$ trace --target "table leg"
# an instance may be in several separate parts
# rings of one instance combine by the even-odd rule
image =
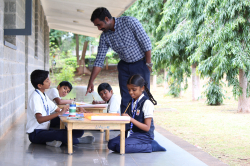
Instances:
[[[72,127],[73,127],[72,123],[68,123],[67,129],[68,141],[68,154],[72,154],[73,152],[73,148],[72,133]]]
[[[61,119],[60,120],[60,129],[65,129],[65,126]]]
[[[120,154],[125,154],[125,124],[121,124],[120,127]]]
[[[106,141],[109,141],[110,130],[106,130],[105,133],[105,137]]]

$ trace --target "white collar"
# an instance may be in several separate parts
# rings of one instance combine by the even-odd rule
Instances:
[[[142,93],[142,94],[136,101],[138,100],[138,103],[140,101],[143,96],[144,98],[144,93]],[[134,106],[136,103],[137,102],[134,102]]]
[[[47,102],[47,99],[46,94],[41,92],[39,89],[34,89],[37,90],[39,92],[39,96],[42,96],[43,99],[46,99]],[[36,91],[36,93],[37,93],[37,92]]]

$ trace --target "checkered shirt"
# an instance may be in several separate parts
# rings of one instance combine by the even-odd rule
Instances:
[[[146,52],[152,49],[151,43],[149,38],[142,26],[140,22],[135,18],[127,16],[124,17],[116,18],[115,19],[115,23],[114,27],[115,31],[110,30],[104,33],[104,31],[101,35],[99,43],[98,52],[94,65],[94,66],[103,67],[104,62],[106,55],[107,52],[109,48],[113,49],[115,52],[119,54],[120,59],[128,63],[135,62],[141,59],[145,56],[145,52]]]

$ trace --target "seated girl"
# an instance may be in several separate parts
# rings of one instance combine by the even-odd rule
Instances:
[[[145,81],[142,76],[138,75],[133,75],[128,79],[127,84],[128,91],[132,98],[130,101],[126,110],[128,109],[127,114],[126,111],[121,116],[130,116],[130,129],[127,133],[127,137],[125,140],[125,153],[149,153],[155,151],[166,151],[166,149],[160,146],[154,139],[154,128],[153,115],[154,107],[157,103],[150,92]],[[108,141],[108,148],[113,151],[120,152],[120,135]],[[143,94],[144,91],[148,94],[149,98]]]

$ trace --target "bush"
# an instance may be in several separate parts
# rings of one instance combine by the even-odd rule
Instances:
[[[74,80],[74,76],[75,68],[71,66],[65,65],[61,71],[61,73],[55,75],[56,82],[59,83],[62,81],[66,81],[73,82]]]
[[[158,75],[157,78],[157,83],[158,85],[164,83],[164,75],[160,74],[162,75]]]
[[[112,52],[108,52],[106,55],[106,59],[107,58],[108,56],[108,63],[111,64],[118,64],[118,63],[120,60],[119,56],[116,52],[110,51]],[[105,62],[106,60],[105,58]]]
[[[75,68],[79,65],[77,65],[77,61],[76,57],[73,57],[65,59],[65,64],[66,66],[70,66],[74,68]]]
[[[211,79],[210,79],[206,85],[203,86],[207,88],[206,89],[204,93],[205,95],[206,93],[206,99],[207,97],[206,103],[210,105],[219,105],[223,103],[223,99],[225,99],[225,97],[223,93],[223,89],[222,88],[224,83],[220,81],[215,81]]]

